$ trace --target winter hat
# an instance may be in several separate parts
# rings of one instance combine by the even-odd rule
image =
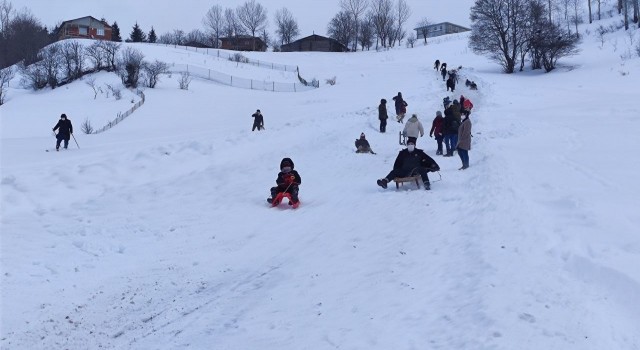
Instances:
[[[453,103],[454,105],[458,105],[459,103],[457,99],[454,99]]]
[[[381,103],[384,104],[386,104],[387,100],[386,102],[386,99],[381,99]]]
[[[258,109],[257,108],[257,113],[261,113],[262,112]]]
[[[415,146],[415,141],[411,140],[406,142],[407,145],[411,144]]]
[[[442,112],[441,111],[437,111],[436,114],[436,116],[442,117]]]
[[[361,133],[360,138],[363,139],[365,138],[365,134],[363,133]]]
[[[294,164],[292,160],[289,158],[283,158],[280,164],[280,169],[284,168],[285,166],[289,166],[293,169],[294,168]]]
[[[62,116],[60,118],[68,119],[67,118],[66,113],[65,115],[64,113],[60,115]]]

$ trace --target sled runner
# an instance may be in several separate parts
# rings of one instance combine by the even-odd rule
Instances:
[[[413,175],[415,176],[401,177],[395,178],[394,181],[396,184],[396,189],[399,189],[401,185],[402,185],[407,182],[415,182],[418,189],[420,188],[421,176],[419,175]]]

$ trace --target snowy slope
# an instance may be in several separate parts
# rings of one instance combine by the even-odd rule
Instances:
[[[60,113],[67,113],[77,129],[85,116],[98,115],[103,103],[107,116],[127,108],[112,99],[98,102],[83,81],[52,91],[33,92],[11,88],[1,118],[2,264],[2,349],[112,348],[153,349],[640,349],[640,241],[638,237],[640,185],[632,179],[636,171],[640,112],[636,102],[640,58],[621,60],[619,51],[627,35],[613,34],[602,50],[595,37],[585,37],[582,55],[563,60],[563,66],[549,75],[539,72],[502,75],[495,64],[471,53],[462,34],[411,49],[343,54],[315,53],[249,53],[251,58],[299,66],[308,78],[337,78],[337,85],[295,94],[243,90],[194,79],[188,91],[179,90],[175,78],[164,77],[157,89],[145,89],[147,103],[121,124],[100,135],[75,134],[81,148],[58,153],[42,152],[55,144],[50,132]],[[437,157],[443,180],[431,173],[432,191],[381,189],[374,182],[389,171],[400,148],[396,136],[402,125],[390,121],[387,134],[378,133],[377,104],[400,91],[427,127],[447,94],[431,63],[437,58],[453,66],[463,65],[462,77],[477,81],[479,91],[468,91],[462,83],[451,97],[468,96],[474,102],[471,168],[459,172],[460,159]],[[282,157],[292,157],[302,177],[300,209],[267,208],[265,201]],[[364,131],[377,155],[354,154],[353,140]],[[176,50],[142,45],[146,57],[172,61]],[[252,113],[259,107],[265,116],[266,132],[251,132]],[[420,138],[417,145],[435,157],[435,140]],[[259,79],[279,73],[249,67]],[[212,69],[226,63],[207,60]],[[205,61],[191,52],[189,59]]]

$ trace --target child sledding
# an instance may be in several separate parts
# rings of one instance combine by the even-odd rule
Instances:
[[[299,190],[299,186],[301,183],[301,178],[297,171],[295,170],[293,161],[289,158],[283,158],[280,164],[280,172],[279,172],[276,180],[277,186],[270,188],[271,197],[266,200],[273,207],[278,206],[285,197],[289,200],[288,204],[295,208],[299,206],[300,202],[298,196]]]
[[[355,140],[356,153],[368,153],[375,154],[377,153],[373,152],[368,141],[366,138],[364,133],[361,133],[360,138]]]

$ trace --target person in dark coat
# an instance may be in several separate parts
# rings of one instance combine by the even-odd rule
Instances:
[[[398,96],[392,97],[395,102],[395,108],[397,116],[397,121],[401,124],[407,110],[406,107],[408,106],[407,102],[403,99],[401,92],[398,92]]]
[[[437,150],[436,155],[443,155],[443,150],[442,145],[444,137],[443,131],[444,121],[441,111],[437,111],[436,116],[433,120],[432,125],[430,132],[430,137],[433,137],[434,135],[437,143]]]
[[[407,141],[407,148],[400,151],[394,163],[393,169],[391,171],[386,177],[376,180],[378,185],[386,189],[389,182],[398,177],[405,177],[419,174],[422,178],[425,190],[430,190],[430,182],[428,176],[428,172],[433,172],[441,170],[437,163],[422,150],[415,148],[415,144],[411,141]]]
[[[368,153],[375,154],[372,150],[368,141],[366,138],[364,133],[361,133],[360,138],[355,140],[356,153]]]
[[[440,66],[440,62],[439,59],[437,59],[434,64],[434,69],[437,71],[439,71]]]
[[[455,87],[455,81],[453,77],[452,76],[448,76],[450,77],[446,80],[446,86],[448,92],[449,90],[454,93]]]
[[[293,161],[289,158],[283,158],[280,163],[280,171],[276,179],[277,186],[270,188],[271,197],[267,199],[268,204],[273,202],[279,192],[280,193],[285,192],[291,194],[291,204],[296,204],[300,201],[298,197],[299,189],[298,187],[301,183],[301,178],[297,171],[295,170]]]
[[[381,102],[378,108],[379,114],[380,126],[380,130],[381,134],[386,132],[386,128],[388,116],[386,104],[387,103],[386,99],[381,99]]]
[[[264,129],[264,120],[260,110],[258,109],[252,116],[254,119],[252,130],[253,132],[256,128],[260,131],[262,129]]]
[[[444,82],[447,74],[446,66],[446,63],[442,63],[441,65],[440,72],[442,76],[443,80]]]
[[[463,170],[469,167],[469,152],[471,148],[471,133],[472,125],[468,115],[467,115],[460,125],[458,129],[458,135],[457,146],[458,154],[462,163],[462,167],[458,170]]]
[[[457,144],[458,126],[459,128],[460,123],[453,113],[452,109],[453,105],[445,110],[445,116],[443,122],[443,127],[444,141],[446,148],[446,154],[443,155],[446,157],[453,156],[453,153]]]
[[[60,119],[53,129],[54,133],[57,129],[59,131],[56,135],[57,142],[56,143],[56,151],[59,151],[60,145],[64,139],[64,149],[67,149],[70,138],[73,133],[73,127],[71,121],[67,118],[66,114],[61,114]]]

